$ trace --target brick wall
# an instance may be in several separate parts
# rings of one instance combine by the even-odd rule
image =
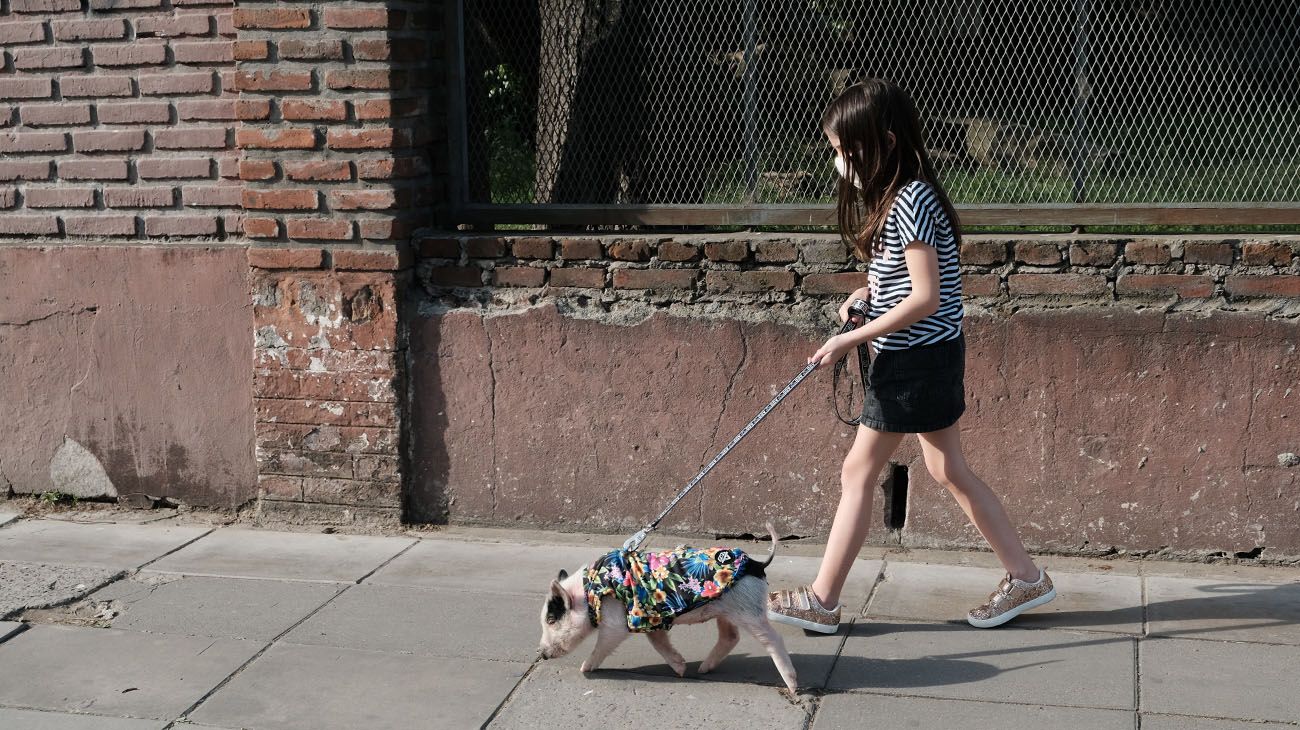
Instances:
[[[240,33],[235,48],[241,125],[235,141],[244,154],[238,175],[246,184],[241,201],[247,212],[245,235],[257,241],[389,242],[408,238],[413,228],[430,220],[431,186],[428,146],[439,139],[439,125],[429,123],[430,91],[441,92],[430,72],[442,3],[400,2],[333,3],[243,1],[235,11],[234,22]]]
[[[234,141],[235,110],[232,0],[9,0],[0,7],[0,46],[4,49],[0,83],[0,217],[0,237],[25,236],[110,239],[221,238],[239,235],[241,224],[238,170]]]

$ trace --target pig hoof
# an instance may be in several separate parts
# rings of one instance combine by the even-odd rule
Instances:
[[[699,666],[698,673],[701,674],[706,674],[714,669],[714,665],[706,661]]]
[[[589,662],[585,662],[580,666],[580,671],[585,674],[590,672],[594,669]]]
[[[679,657],[670,662],[670,666],[679,677],[684,677],[686,669],[686,665],[684,659]]]

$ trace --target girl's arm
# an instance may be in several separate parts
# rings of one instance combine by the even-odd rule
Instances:
[[[915,241],[905,246],[905,261],[912,286],[911,293],[885,314],[850,332],[830,338],[808,361],[822,363],[836,361],[852,348],[868,341],[905,328],[937,312],[940,304],[940,280],[937,252],[935,247],[919,241]]]

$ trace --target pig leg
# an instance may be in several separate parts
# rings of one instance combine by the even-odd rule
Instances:
[[[600,664],[627,638],[630,633],[625,622],[625,616],[623,612],[614,611],[602,618],[597,631],[597,642],[590,656],[581,666],[581,672],[587,673],[598,669]]]
[[[716,619],[718,630],[718,639],[708,656],[699,667],[699,674],[707,673],[717,667],[720,662],[734,649],[739,640],[739,631],[735,624],[721,616]]]
[[[667,630],[650,631],[646,637],[652,645],[679,677],[684,676],[686,668],[685,658],[672,646]]]
[[[797,677],[796,672],[781,636],[770,624],[764,614],[756,617],[747,617],[743,625],[766,649],[787,687],[792,693],[797,692]]]

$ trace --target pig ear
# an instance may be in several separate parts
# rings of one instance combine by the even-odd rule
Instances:
[[[550,601],[560,606],[565,610],[571,608],[571,598],[567,590],[565,590],[558,580],[552,582],[550,588],[551,596]]]
[[[569,575],[567,571],[563,569],[561,569],[558,574],[557,581],[562,581],[566,579]]]
[[[547,623],[555,623],[563,616],[570,607],[569,605],[570,601],[569,597],[557,581],[553,581],[551,585],[551,594],[547,602],[546,611],[546,619]]]

